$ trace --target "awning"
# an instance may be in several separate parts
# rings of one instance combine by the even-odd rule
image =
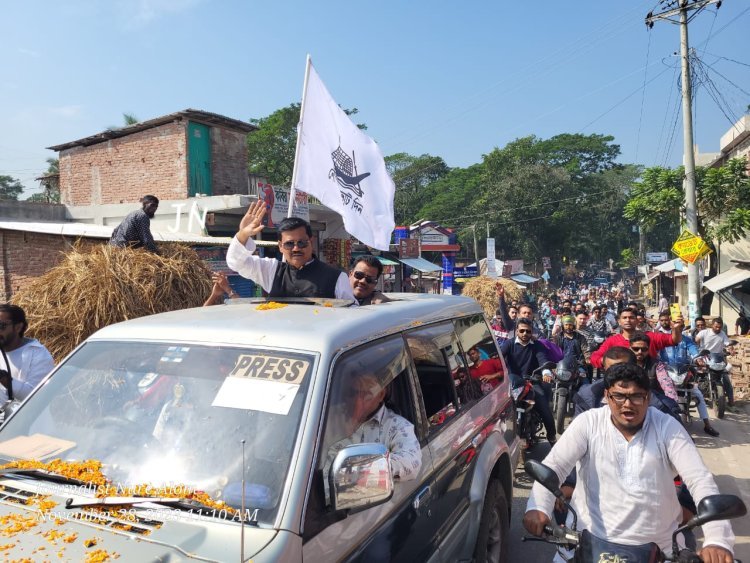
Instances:
[[[515,274],[511,274],[510,279],[517,283],[522,284],[529,284],[534,283],[539,281],[541,279],[526,274],[520,273]]]
[[[660,272],[669,272],[676,271],[680,272],[685,271],[685,264],[681,259],[677,258],[655,266],[654,269]]]
[[[657,271],[656,270],[651,272],[644,278],[641,283],[643,285],[647,285],[662,273],[663,272]]]
[[[376,256],[376,258],[380,261],[382,265],[389,266],[394,266],[398,265],[398,262],[385,258],[381,256]]]
[[[716,292],[726,289],[739,284],[750,278],[750,268],[739,266],[733,267],[709,280],[705,281],[703,285],[705,287],[711,291]]]
[[[442,267],[436,265],[431,262],[422,258],[400,258],[399,261],[406,265],[418,270],[422,272],[427,272],[442,271]]]

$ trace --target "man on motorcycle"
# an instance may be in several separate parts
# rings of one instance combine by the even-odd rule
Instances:
[[[690,336],[684,335],[681,342],[675,346],[662,349],[659,354],[660,360],[665,363],[678,369],[685,366],[689,365],[694,358],[698,356],[699,350]],[[690,391],[697,401],[697,407],[699,415],[704,423],[704,432],[715,437],[719,436],[719,432],[712,427],[709,421],[709,415],[707,406],[702,392],[696,385],[692,385]],[[667,314],[665,320],[663,315],[660,315],[660,327],[661,331],[667,330],[671,329],[669,314]]]
[[[707,350],[712,353],[719,353],[724,351],[724,347],[731,345],[731,341],[723,330],[724,323],[722,317],[716,317],[712,320],[711,327],[702,330],[696,334],[695,339],[696,344],[703,350]],[[729,374],[725,371],[722,379],[727,399],[727,403],[731,408],[734,404],[733,386]]]
[[[525,318],[518,318],[516,325],[516,336],[505,341],[501,348],[509,373],[512,386],[516,387],[523,382],[523,379],[548,361],[546,349],[542,344],[532,339],[532,322]],[[549,404],[552,392],[550,384],[552,380],[552,374],[550,370],[543,370],[543,382],[534,383],[535,401],[535,406],[544,425],[548,440],[551,444],[555,444],[556,431],[554,419]]]
[[[671,417],[648,407],[650,383],[644,369],[628,363],[622,363],[610,368],[605,375],[606,405],[598,409],[592,409],[576,417],[543,462],[557,473],[560,483],[577,464],[579,478],[571,502],[578,515],[579,529],[585,529],[598,538],[625,545],[636,545],[655,542],[665,554],[671,553],[671,536],[680,524],[682,511],[674,491],[674,477],[676,472],[680,474],[698,503],[705,496],[719,493],[713,477],[703,463],[699,453],[685,429]],[[733,563],[734,534],[728,521],[715,521],[703,525],[704,541],[698,556],[708,563]],[[540,537],[549,522],[556,498],[540,484],[534,483],[522,524],[531,533]]]
[[[574,358],[578,366],[582,367],[586,365],[590,356],[588,342],[583,334],[576,331],[576,320],[570,315],[562,317],[562,333],[550,339],[562,350],[565,357],[570,357]]]

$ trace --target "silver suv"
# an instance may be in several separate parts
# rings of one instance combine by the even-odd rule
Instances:
[[[0,514],[0,518],[35,520],[5,542],[4,559],[27,557],[43,546],[66,560],[83,560],[96,549],[127,561],[410,561],[502,561],[506,559],[513,476],[519,454],[508,377],[482,385],[468,352],[506,370],[478,303],[463,297],[394,294],[393,302],[365,307],[338,307],[329,301],[267,309],[245,300],[226,305],[166,313],[109,326],[89,338],[57,368],[0,429]],[[383,402],[412,440],[413,448],[401,472],[394,470],[400,444],[367,442],[369,434],[357,428],[357,404],[383,390]],[[365,374],[375,382],[373,389],[360,387]]]

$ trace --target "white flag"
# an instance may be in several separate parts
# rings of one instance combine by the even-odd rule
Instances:
[[[376,143],[359,129],[336,103],[310,63],[300,126],[298,148],[295,163],[295,180],[293,188],[317,197],[322,203],[342,216],[346,231],[368,246],[388,251],[392,233],[395,227],[393,205],[395,186],[387,171],[382,153]]]

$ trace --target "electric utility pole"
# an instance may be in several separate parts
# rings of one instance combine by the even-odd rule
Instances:
[[[685,172],[684,184],[686,207],[686,223],[688,230],[697,235],[698,231],[696,196],[694,148],[692,121],[692,102],[688,34],[688,23],[706,7],[714,3],[720,6],[722,0],[660,0],[659,5],[664,10],[658,13],[649,12],[644,20],[649,30],[658,19],[680,25],[682,102],[684,147],[683,157]],[[699,311],[700,297],[700,283],[697,264],[688,264],[688,300],[689,322],[692,325]]]

